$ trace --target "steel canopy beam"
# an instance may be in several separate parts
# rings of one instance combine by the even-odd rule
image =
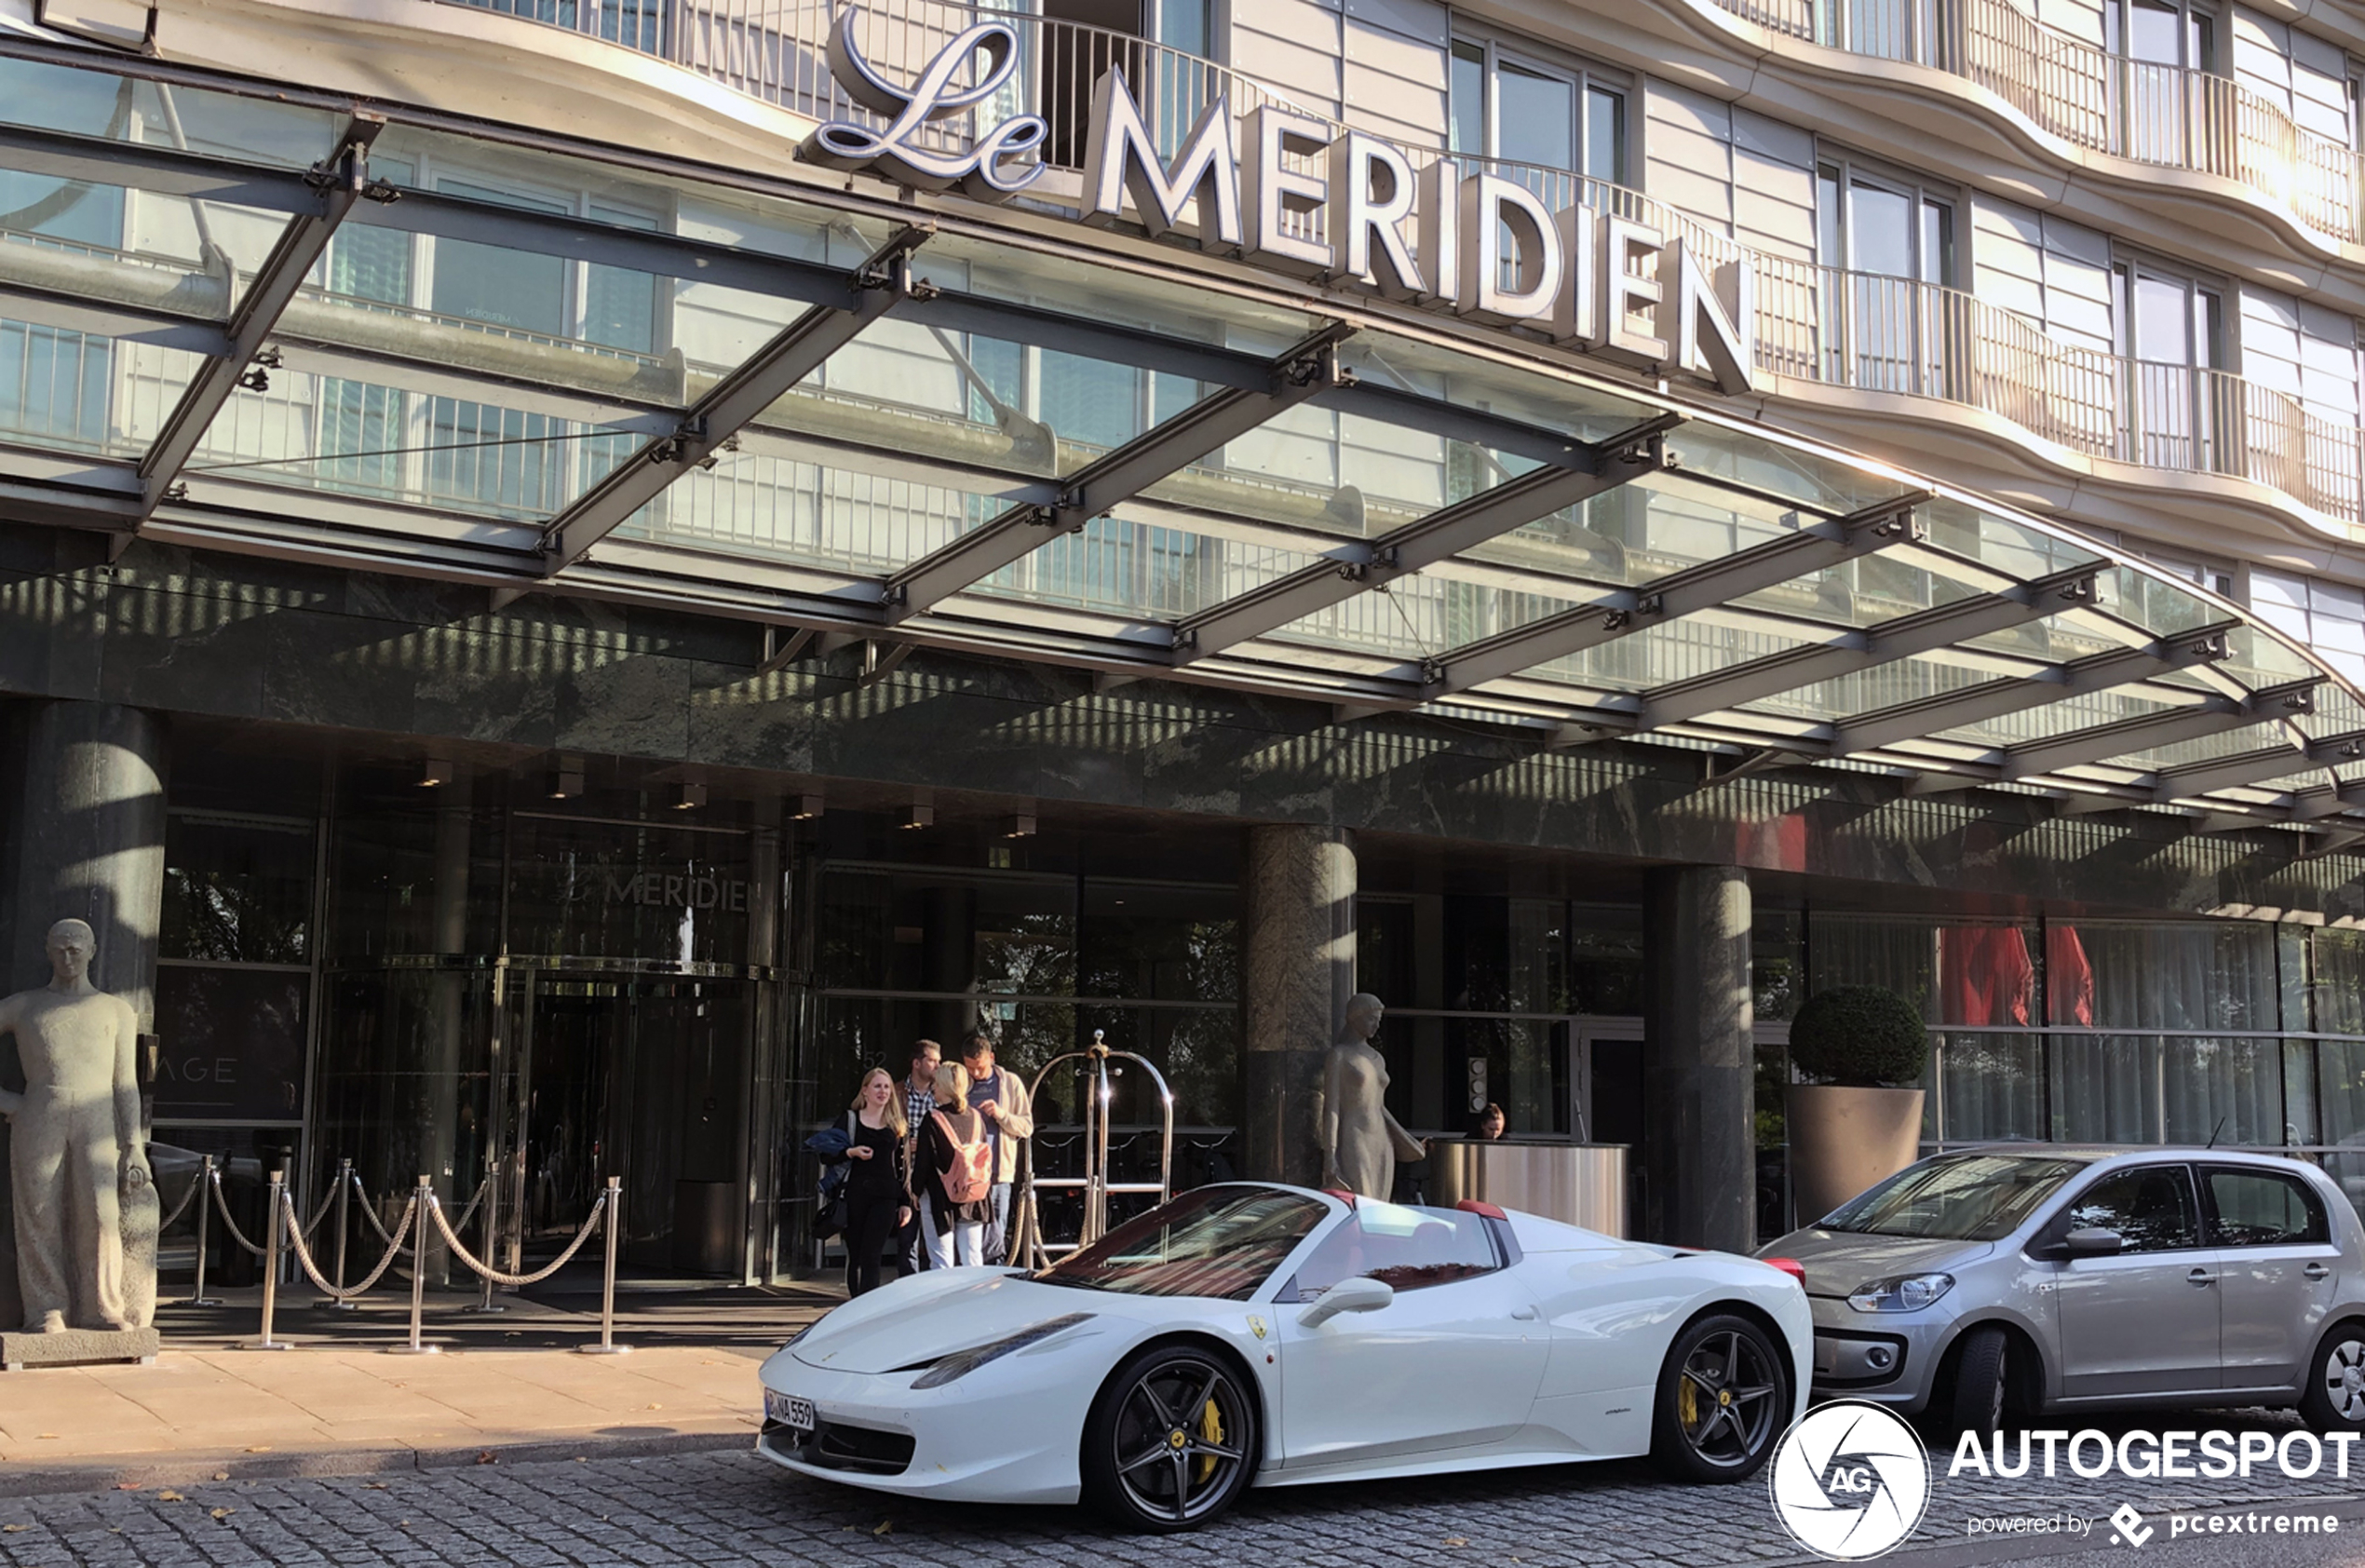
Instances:
[[[2088,565],[1905,615],[1869,629],[1849,632],[1833,642],[1798,647],[1645,693],[1632,734],[1640,734],[1912,656],[1931,653],[2095,602],[2099,566]]]
[[[2237,756],[2160,770],[2156,776],[2155,797],[2163,802],[2209,794],[2219,790],[2259,784],[2292,774],[2365,759],[2365,732],[2354,732],[2304,742],[2301,745],[2265,748]]]
[[[2312,711],[2318,678],[2257,690],[2239,699],[2214,693],[2200,704],[2135,717],[2007,748],[2002,754],[2002,778],[2015,780],[2099,763],[2133,752],[2185,743],[2277,719]]]
[[[2024,677],[2007,677],[1881,710],[1834,724],[1829,747],[1816,754],[1841,757],[1938,735],[1943,731],[2020,712],[2074,696],[2107,690],[2229,656],[2228,633],[2241,623],[2226,622],[2156,641],[2140,647],[2111,650]],[[1971,777],[1963,780],[1965,787],[1984,781]],[[1934,777],[1932,784],[1943,786],[1951,780]]]
[[[706,462],[741,429],[871,325],[907,300],[925,296],[931,287],[912,280],[910,257],[930,231],[909,226],[892,237],[856,270],[850,279],[850,309],[823,304],[809,308],[717,383],[685,412],[674,432],[647,441],[552,520],[543,534],[544,575],[554,577],[695,466]]]
[[[1442,654],[1430,663],[1432,674],[1422,694],[1425,701],[1449,696],[1740,598],[1875,550],[1922,537],[1912,514],[1934,495],[1922,490],[1886,500],[1845,517],[1810,521],[1792,532],[1721,559],[1688,567]]]
[[[1343,323],[1318,330],[1275,359],[1258,386],[1219,390],[1084,466],[1062,482],[1059,499],[1047,506],[1024,505],[1012,507],[891,576],[884,593],[890,623],[920,614],[1022,558],[1058,535],[1075,532],[1156,483],[1311,398],[1353,380],[1338,362],[1337,348],[1354,331]]]
[[[292,217],[228,317],[226,352],[210,358],[198,369],[139,463],[143,519],[161,502],[219,412],[241,383],[260,389],[265,384],[261,372],[250,372],[248,367],[328,246],[336,230],[365,192],[368,149],[385,124],[384,119],[357,115],[346,125],[334,153],[303,178],[314,196],[314,209]]]
[[[1666,468],[1665,436],[1683,421],[1672,412],[1655,417],[1604,442],[1574,448],[1568,465],[1542,466],[1323,560],[1176,623],[1172,662],[1182,665],[1289,624],[1606,491]]]

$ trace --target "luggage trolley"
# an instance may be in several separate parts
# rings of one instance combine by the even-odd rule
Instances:
[[[1099,1239],[1107,1228],[1107,1197],[1112,1194],[1156,1194],[1161,1204],[1171,1196],[1174,1102],[1171,1091],[1155,1065],[1136,1052],[1112,1049],[1104,1044],[1104,1031],[1095,1029],[1090,1048],[1055,1058],[1039,1072],[1030,1088],[1030,1102],[1038,1103],[1043,1085],[1054,1071],[1069,1061],[1088,1061],[1093,1079],[1084,1103],[1084,1172],[1078,1177],[1032,1178],[1027,1188],[1024,1223],[1029,1265],[1038,1269]],[[1107,1180],[1112,1091],[1111,1058],[1129,1059],[1147,1073],[1157,1088],[1162,1118],[1159,1180],[1155,1183],[1113,1183]],[[1080,1237],[1074,1243],[1047,1243],[1043,1239],[1035,1194],[1041,1188],[1080,1189],[1085,1202]]]

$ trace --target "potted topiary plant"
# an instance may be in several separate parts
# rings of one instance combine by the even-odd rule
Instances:
[[[1819,991],[1801,1006],[1791,1025],[1790,1057],[1798,1074],[1812,1082],[1793,1083],[1788,1092],[1788,1119],[1793,1191],[1800,1223],[1810,1223],[1864,1190],[1913,1163],[1918,1155],[1925,1091],[1900,1086],[1921,1077],[1927,1053],[1927,1030],[1917,1009],[1901,996],[1877,986],[1853,985]]]

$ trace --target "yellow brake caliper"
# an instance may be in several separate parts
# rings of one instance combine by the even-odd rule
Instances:
[[[1681,1377],[1678,1386],[1678,1413],[1680,1425],[1688,1432],[1696,1430],[1698,1419],[1696,1387],[1689,1377]]]
[[[1223,1429],[1220,1412],[1214,1400],[1210,1399],[1205,1403],[1198,1424],[1199,1435],[1203,1441],[1221,1444],[1223,1440]],[[1218,1462],[1212,1455],[1200,1458],[1196,1484],[1204,1485],[1213,1473]]]

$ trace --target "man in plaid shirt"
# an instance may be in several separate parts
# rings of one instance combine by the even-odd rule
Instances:
[[[915,1191],[921,1181],[917,1159],[919,1129],[936,1108],[934,1078],[943,1054],[938,1042],[924,1038],[915,1042],[906,1084],[907,1157]],[[903,1264],[899,1277],[911,1275],[926,1266],[927,1254],[917,1211],[901,1237]]]

